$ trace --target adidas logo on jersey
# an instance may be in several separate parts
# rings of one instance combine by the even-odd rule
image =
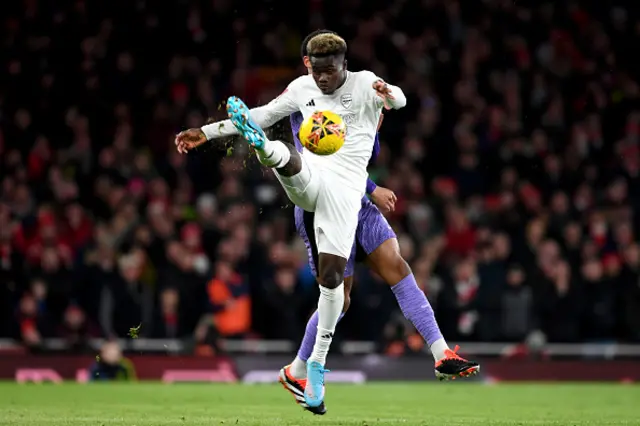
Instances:
[[[308,107],[315,107],[315,103],[313,99],[309,101],[306,105]]]

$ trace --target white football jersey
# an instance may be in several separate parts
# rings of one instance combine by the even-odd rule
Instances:
[[[273,101],[274,107],[290,110],[300,110],[305,120],[316,111],[331,111],[341,116],[346,124],[346,135],[343,147],[333,155],[319,156],[305,149],[302,153],[308,162],[324,172],[330,172],[339,177],[344,184],[364,191],[368,174],[367,168],[372,152],[383,103],[372,87],[373,83],[381,79],[368,70],[359,72],[347,72],[346,82],[332,94],[326,95],[321,92],[311,75],[305,75],[293,81],[288,87],[286,91]]]
[[[323,172],[334,174],[345,185],[364,192],[368,175],[367,166],[372,153],[376,133],[383,104],[382,100],[376,93],[372,86],[380,78],[370,71],[348,72],[345,83],[332,94],[326,95],[321,92],[311,75],[302,76],[293,81],[281,95],[267,104],[250,111],[253,120],[263,128],[269,127],[281,119],[300,110],[305,120],[316,111],[331,111],[341,116],[346,124],[346,135],[343,147],[333,155],[319,156],[305,149],[303,153],[305,159],[315,167]],[[236,133],[234,127],[225,121],[222,126],[218,123],[204,126],[203,130],[209,139]],[[393,108],[400,108],[406,104],[406,99],[400,88],[388,84],[394,97]]]

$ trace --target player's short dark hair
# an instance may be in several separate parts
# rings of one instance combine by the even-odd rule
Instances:
[[[301,44],[300,51],[302,57],[308,56],[308,52],[307,47],[308,44],[311,39],[318,35],[325,34],[336,34],[336,33],[330,30],[324,29],[320,29],[312,32],[306,36],[303,40]]]
[[[311,38],[307,44],[307,52],[309,57],[323,57],[341,55],[345,55],[347,51],[347,45],[345,39],[334,33],[324,33]]]

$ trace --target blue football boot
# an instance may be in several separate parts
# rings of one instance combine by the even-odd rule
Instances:
[[[319,407],[324,401],[324,374],[330,370],[323,369],[325,367],[318,362],[313,361],[307,363],[307,382],[304,393],[304,397],[306,404],[310,407]]]
[[[239,132],[249,143],[254,149],[262,150],[267,139],[265,133],[258,124],[253,121],[249,113],[249,109],[243,101],[237,97],[233,96],[228,98],[227,105],[227,113],[231,121]]]

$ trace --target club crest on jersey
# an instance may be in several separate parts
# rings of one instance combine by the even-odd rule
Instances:
[[[352,95],[349,93],[342,95],[340,100],[344,108],[348,108],[351,106],[352,102]]]

